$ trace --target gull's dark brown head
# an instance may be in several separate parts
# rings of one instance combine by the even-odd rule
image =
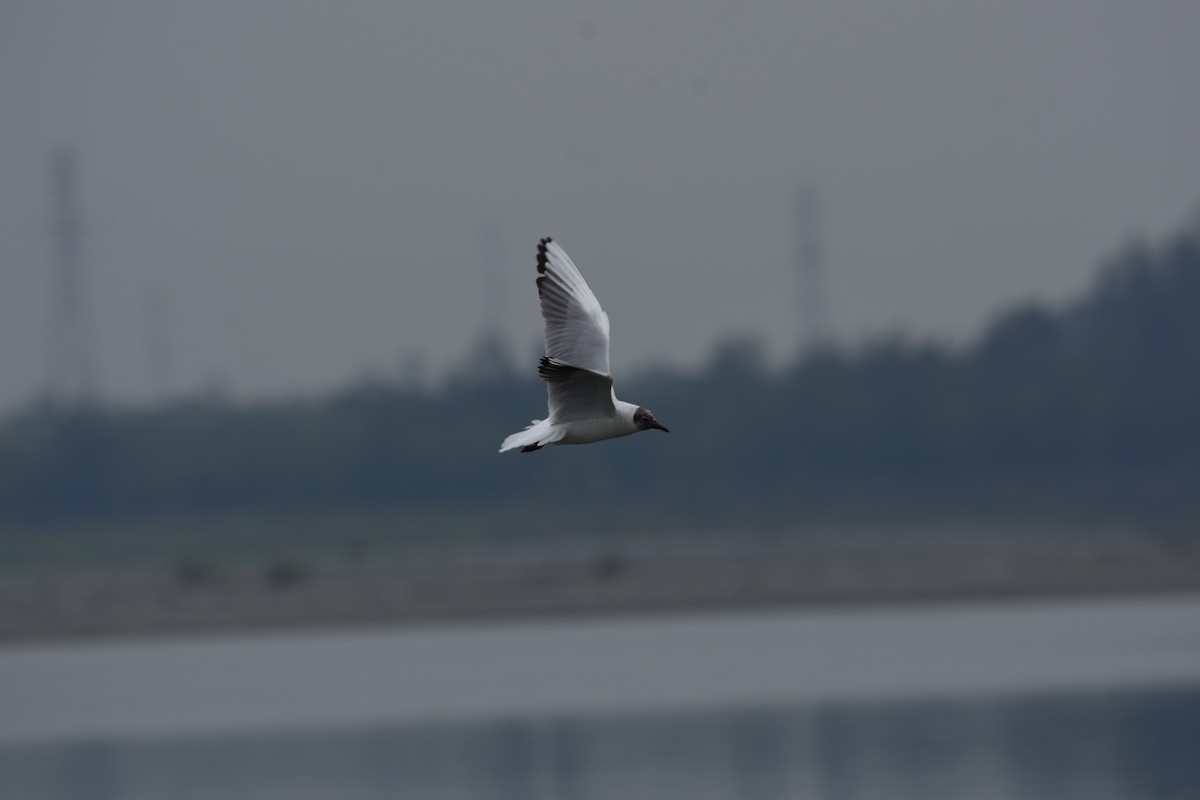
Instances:
[[[669,429],[657,421],[654,414],[650,410],[640,406],[634,413],[633,420],[636,426],[641,430],[657,429],[669,433]]]

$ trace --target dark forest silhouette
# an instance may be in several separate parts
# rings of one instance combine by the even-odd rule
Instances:
[[[533,455],[496,454],[497,443],[543,403],[542,389],[530,364],[454,381],[435,391],[380,381],[364,383],[322,399],[241,405],[204,397],[144,410],[57,407],[41,403],[0,424],[0,523],[13,524],[208,514],[404,511],[488,515],[531,509],[507,520],[539,520],[548,528],[569,502],[588,511],[571,524],[595,526],[630,524],[636,518],[727,524],[777,524],[796,514],[1041,514],[1186,518],[1200,508],[1200,243],[1199,224],[1158,245],[1132,244],[1103,268],[1085,296],[1059,308],[1033,303],[1009,309],[992,322],[975,345],[960,349],[890,337],[852,351],[831,347],[781,371],[765,370],[752,341],[726,341],[698,374],[655,371],[630,382],[625,393],[655,407],[674,432],[669,436],[638,437],[581,448],[551,448]]]

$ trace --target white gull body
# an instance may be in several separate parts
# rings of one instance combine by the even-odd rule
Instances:
[[[547,382],[549,415],[545,420],[534,420],[525,430],[508,436],[501,445],[500,452],[519,448],[526,453],[551,444],[583,444],[621,437],[652,428],[667,431],[649,410],[617,399],[609,367],[609,320],[589,286],[564,250],[553,239],[545,238],[539,243],[537,261],[539,275],[537,282],[545,326],[546,354],[539,365],[539,375]]]

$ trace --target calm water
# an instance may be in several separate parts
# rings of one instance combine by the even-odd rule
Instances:
[[[1006,798],[1195,798],[1200,784],[1200,599],[806,613],[783,612],[414,630],[18,647],[0,650],[0,798],[200,798],[642,799],[911,798],[918,800]]]

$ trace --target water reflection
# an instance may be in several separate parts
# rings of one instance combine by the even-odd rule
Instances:
[[[1200,693],[1200,689],[1047,696],[977,701],[896,702],[433,725],[42,746],[22,745],[0,750],[0,796],[36,800],[133,800],[169,798],[273,799],[410,797],[432,800],[633,800],[684,797],[699,800],[780,800],[784,798],[922,800],[992,800],[1039,797],[1102,800],[1193,798],[1200,776]]]

